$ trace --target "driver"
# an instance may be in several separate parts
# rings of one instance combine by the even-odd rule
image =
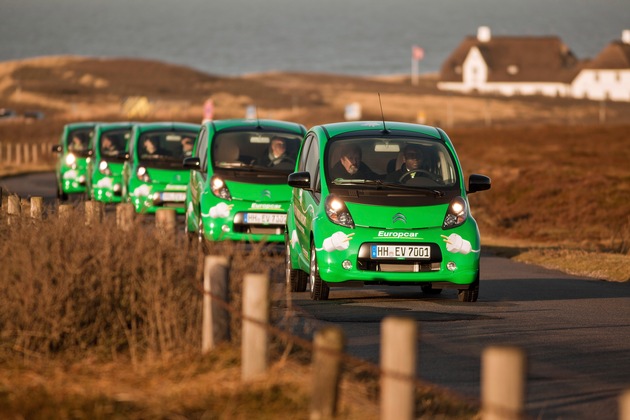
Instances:
[[[415,144],[407,144],[403,150],[403,163],[399,169],[387,175],[386,181],[395,182],[399,181],[404,174],[410,172],[409,176],[412,178],[415,176],[415,171],[421,170],[420,169],[423,157],[423,153],[421,147]]]

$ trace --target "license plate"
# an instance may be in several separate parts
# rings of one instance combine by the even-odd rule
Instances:
[[[163,192],[162,195],[162,200],[166,202],[184,202],[186,197],[186,193],[176,192]]]
[[[371,245],[371,259],[431,259],[431,250],[430,246],[420,245]]]
[[[249,224],[277,225],[285,225],[287,215],[282,213],[245,213],[244,218],[244,223]]]

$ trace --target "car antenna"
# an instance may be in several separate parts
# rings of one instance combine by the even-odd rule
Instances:
[[[254,108],[255,110],[257,123],[257,127],[256,128],[260,130],[262,127],[260,123],[260,120],[258,114],[258,108],[256,105]]]
[[[381,113],[383,125],[383,134],[388,134],[389,132],[386,127],[384,115],[382,105],[381,99],[380,92],[376,93],[378,94],[379,102]]]

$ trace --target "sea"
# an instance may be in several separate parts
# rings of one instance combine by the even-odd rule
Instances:
[[[52,55],[78,55],[98,57],[131,57],[155,59],[191,67],[210,74],[233,76],[274,71],[320,72],[354,75],[398,75],[412,72],[412,47],[421,47],[422,57],[418,62],[418,73],[435,73],[448,56],[466,36],[476,35],[478,26],[488,26],[493,36],[558,36],[581,59],[593,58],[607,43],[621,38],[622,31],[630,28],[630,0],[267,0],[0,0],[0,61]]]

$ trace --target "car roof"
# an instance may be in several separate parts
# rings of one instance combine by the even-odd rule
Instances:
[[[326,132],[328,138],[344,135],[381,136],[385,134],[392,135],[407,135],[412,134],[430,137],[437,139],[443,138],[441,132],[438,128],[424,125],[400,122],[386,121],[354,121],[350,122],[343,122],[324,124],[311,128],[313,129],[320,128]],[[383,130],[384,124],[387,131]]]
[[[72,130],[86,128],[92,128],[96,126],[100,122],[76,122],[72,123],[69,123],[64,126],[68,130]]]
[[[173,121],[171,122],[155,122],[138,124],[135,128],[138,133],[143,132],[157,130],[185,130],[198,131],[202,125],[198,124],[190,123],[185,122]]]
[[[139,123],[131,122],[127,122],[116,122],[98,123],[96,126],[97,129],[101,131],[107,130],[120,129],[130,128]]]
[[[302,134],[306,133],[306,129],[303,125],[293,122],[279,120],[263,119],[226,119],[224,120],[216,120],[206,123],[207,125],[211,125],[214,131],[218,131],[236,129],[248,130],[265,129],[272,129],[292,132]]]

